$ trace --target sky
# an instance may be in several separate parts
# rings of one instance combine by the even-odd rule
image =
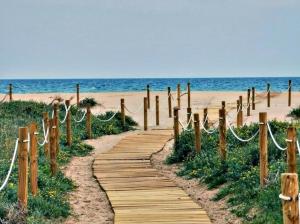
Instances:
[[[0,0],[0,78],[92,78],[143,77],[192,77],[231,76],[235,77],[248,76],[300,76],[300,0],[294,0],[111,0]]]

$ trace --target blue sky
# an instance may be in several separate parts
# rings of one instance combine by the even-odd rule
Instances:
[[[74,78],[137,77],[183,77],[236,76],[300,76],[300,58],[299,54],[300,44],[300,0],[150,0],[8,0],[0,0],[0,78],[7,78]]]

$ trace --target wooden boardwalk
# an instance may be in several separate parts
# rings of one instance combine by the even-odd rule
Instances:
[[[143,132],[125,138],[118,143],[113,149],[106,153],[97,155],[93,166],[94,174],[97,179],[107,194],[115,214],[115,223],[118,224],[165,223],[173,224],[177,223],[190,224],[194,223],[201,224],[206,224],[211,223],[205,211],[197,204],[180,188],[176,186],[173,182],[159,174],[156,169],[151,167],[150,158],[152,154],[161,150],[166,142],[170,139],[171,135],[170,130],[154,130],[156,131]]]

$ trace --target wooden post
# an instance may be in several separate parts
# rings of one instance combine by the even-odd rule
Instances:
[[[293,81],[289,80],[288,85],[288,105],[290,108],[291,104],[291,98],[292,86],[292,82]]]
[[[250,105],[251,107],[250,100],[251,91],[252,90],[248,89],[247,94],[247,116],[250,116],[250,109],[251,111]]]
[[[208,108],[204,108],[203,113],[204,111],[203,120],[203,124],[206,129],[207,129],[209,125],[208,124]]]
[[[9,84],[9,97],[10,103],[13,99],[12,96],[12,84]]]
[[[238,110],[237,117],[237,126],[238,128],[243,126],[243,101],[242,96],[239,96],[238,105],[237,112]]]
[[[92,138],[92,134],[91,123],[91,109],[89,104],[86,109],[87,109],[87,113],[86,116],[87,116],[86,120],[86,124],[87,138],[90,139]]]
[[[151,86],[147,85],[147,108],[150,109],[150,87]]]
[[[191,128],[192,124],[190,121],[190,120],[192,116],[192,110],[189,106],[187,109],[187,118],[188,128]],[[198,116],[199,118],[199,113]]]
[[[177,105],[178,109],[182,108],[180,107],[181,103],[180,104],[181,98],[180,100],[181,96],[181,89],[180,84],[177,84]]]
[[[178,107],[174,107],[173,111],[174,113],[174,137],[175,143],[178,139],[179,135],[179,109]]]
[[[226,107],[226,102],[224,101],[222,101],[222,109],[225,109]]]
[[[239,110],[240,106],[239,101],[238,99],[237,102],[237,109],[236,120],[237,128],[241,127],[240,126],[240,124],[239,121],[240,123],[239,118],[240,120],[239,115],[240,117]]]
[[[171,89],[172,88],[168,87],[168,104],[169,118],[173,117],[172,116],[172,102]]]
[[[28,193],[28,140],[29,142],[28,135],[28,128],[27,128],[21,127],[23,128],[19,128],[18,159],[18,166],[19,164],[18,171],[18,200],[21,207],[25,208],[27,207]]]
[[[47,141],[44,146],[44,153],[47,158],[51,157],[50,156],[50,147],[49,142],[50,136],[49,138],[50,134],[50,129],[48,132]],[[46,133],[49,127],[49,121],[48,112],[43,112],[43,120]]]
[[[252,87],[252,110],[255,110],[255,87]]]
[[[201,133],[200,126],[199,115],[200,114],[196,113],[194,115],[194,122],[195,138],[195,145],[196,153],[199,153],[201,149]]]
[[[260,152],[259,150],[260,156],[260,183],[261,187],[265,186],[266,184],[266,179],[268,175],[268,138],[267,119],[267,113],[263,112],[259,113],[259,144]]]
[[[147,103],[148,105],[147,97],[144,97],[144,131],[147,131],[148,127],[147,110],[148,106]]]
[[[66,120],[66,124],[67,138],[67,145],[70,146],[71,146],[72,142],[72,137],[71,122],[71,116],[70,109],[67,114]],[[66,105],[68,109],[70,105],[70,100],[66,100]]]
[[[53,176],[55,175],[57,171],[57,167],[56,160],[57,150],[56,148],[57,144],[56,131],[57,127],[54,119],[50,119],[49,121],[50,125],[49,124],[50,128],[49,130],[50,138],[50,163],[51,175]]]
[[[281,175],[281,195],[291,199],[289,200],[282,200],[283,221],[284,224],[299,224],[299,205],[298,200],[299,200],[298,196],[299,192],[298,179],[298,175],[295,173],[284,173],[282,174]]]
[[[222,160],[226,160],[226,110],[223,108],[219,110],[219,147],[220,155]]]
[[[292,127],[289,127],[287,133],[287,155],[288,173],[297,173],[297,169],[296,154],[296,146],[297,148],[296,144],[297,140],[296,133],[296,128]]]
[[[190,82],[187,83],[187,88],[188,102],[188,108],[191,108],[191,93],[190,86]]]
[[[59,140],[60,136],[59,129],[58,111],[58,105],[56,102],[54,105],[54,118],[53,118],[55,123],[56,129],[55,127],[56,135],[56,149],[57,153],[58,153],[60,149],[59,142],[60,142]]]
[[[268,82],[267,87],[267,106],[270,107],[270,95],[271,97],[270,92],[270,85]]]
[[[156,96],[156,125],[159,126],[159,96]]]
[[[121,106],[121,121],[124,128],[125,125],[125,102],[124,98],[121,98],[120,102]]]
[[[80,100],[79,91],[80,93],[80,85],[78,84],[76,84],[77,96],[77,106],[79,106]]]
[[[38,162],[37,157],[38,159],[37,142],[37,124],[35,123],[33,123],[29,125],[30,141],[30,179],[31,191],[33,196],[36,196],[38,189],[38,183],[37,185],[38,179]]]

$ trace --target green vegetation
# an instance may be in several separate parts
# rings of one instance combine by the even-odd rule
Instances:
[[[79,102],[79,107],[84,108],[88,106],[89,105],[90,107],[94,107],[98,105],[101,105],[93,98],[85,98]]]
[[[278,224],[282,222],[281,200],[277,197],[280,193],[280,174],[286,170],[286,152],[277,149],[270,139],[268,144],[269,168],[268,185],[264,188],[260,188],[259,179],[259,149],[258,136],[249,143],[243,143],[236,139],[228,129],[227,136],[227,160],[222,163],[218,151],[218,133],[210,134],[202,133],[201,139],[202,143],[202,147],[201,152],[197,155],[194,154],[194,132],[183,132],[180,136],[178,142],[174,146],[173,153],[167,158],[166,163],[174,163],[183,162],[182,167],[178,174],[187,178],[196,178],[201,182],[206,184],[210,189],[215,188],[220,188],[213,200],[220,200],[225,198],[232,212],[243,219],[244,223],[259,224],[274,223]],[[276,140],[281,146],[285,146],[286,132],[289,123],[273,121],[270,124]],[[258,128],[257,123],[234,130],[243,138],[247,138],[253,135]]]
[[[290,111],[289,116],[290,116],[296,119],[300,119],[300,107],[296,108],[294,108]]]
[[[39,166],[38,173],[38,182],[39,192],[37,196],[33,197],[30,193],[30,185],[29,189],[28,211],[20,211],[17,204],[17,190],[18,168],[17,162],[13,169],[12,175],[6,188],[0,194],[0,222],[15,223],[55,223],[59,222],[70,215],[70,206],[67,200],[67,193],[73,190],[75,187],[71,180],[65,177],[60,170],[56,176],[50,177],[49,159],[44,156],[43,148],[39,146],[39,155],[38,162]],[[42,133],[41,126],[42,112],[46,111],[51,112],[51,107],[42,103],[14,101],[14,102],[0,104],[0,175],[1,185],[7,173],[18,133],[18,127],[26,126],[33,122],[37,122],[40,128],[39,132]],[[73,139],[73,144],[69,147],[66,145],[65,124],[60,125],[60,152],[57,159],[60,166],[67,163],[74,156],[86,156],[93,148],[82,142],[86,138],[85,125],[85,120],[81,123],[76,123],[72,121]],[[92,129],[94,137],[97,137],[108,134],[117,134],[124,131],[132,130],[136,123],[130,118],[126,116],[126,125],[122,128],[120,114],[118,113],[110,122],[104,123],[100,121],[94,116],[92,118]],[[83,111],[78,111],[76,107],[72,107],[71,112],[78,120],[83,116]],[[100,119],[107,119],[112,116],[112,112],[107,112],[106,114],[97,116]],[[64,116],[64,106],[61,107],[60,119],[62,120]],[[42,141],[42,136],[40,136],[40,141]]]

